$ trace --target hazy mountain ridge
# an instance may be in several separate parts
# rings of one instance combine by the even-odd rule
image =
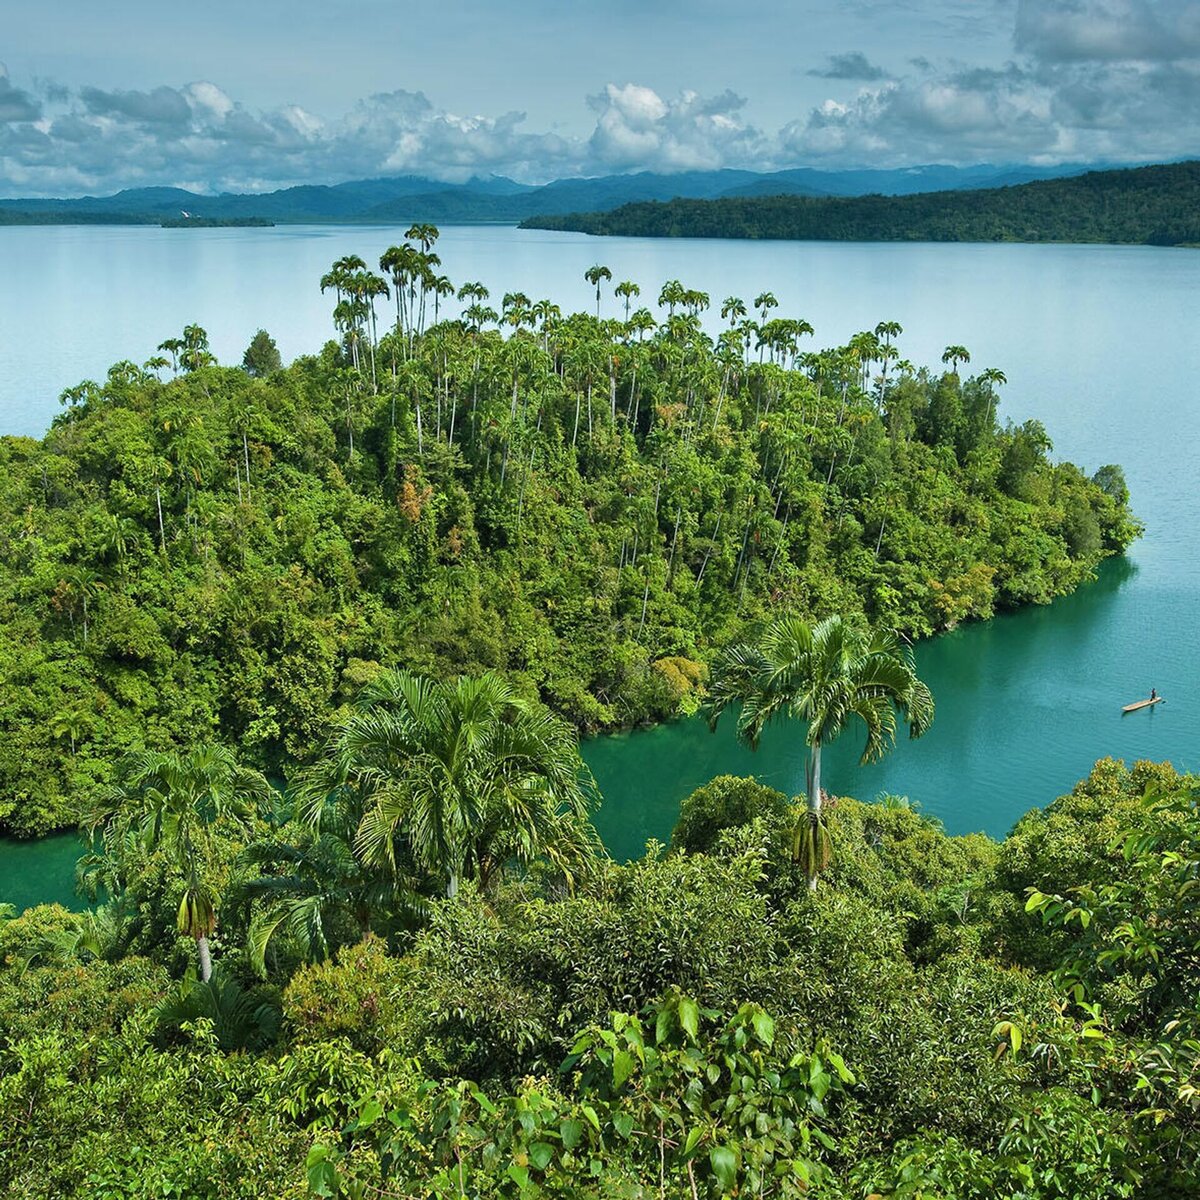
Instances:
[[[263,218],[283,223],[428,221],[459,222],[518,222],[528,218],[613,210],[629,203],[680,199],[705,200],[777,195],[810,196],[906,195],[918,192],[973,189],[1083,173],[1089,166],[1046,167],[980,165],[964,168],[935,164],[912,168],[832,171],[804,168],[767,173],[730,169],[663,174],[646,172],[581,179],[562,179],[538,186],[521,184],[499,175],[455,184],[414,175],[351,181],[330,185],[299,185],[270,192],[206,195],[175,187],[149,187],[124,190],[107,197],[0,199],[0,223],[68,223],[74,215],[87,222],[148,223],[186,213],[200,218]]]

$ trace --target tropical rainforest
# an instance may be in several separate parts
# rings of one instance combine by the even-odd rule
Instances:
[[[597,314],[562,315],[550,302],[461,284],[462,316],[447,322],[434,228],[418,225],[373,270],[351,256],[324,276],[338,338],[285,368],[267,331],[257,333],[238,368],[218,366],[198,325],[68,393],[46,437],[0,442],[0,620],[4,621],[1,768],[7,829],[32,834],[78,822],[87,836],[76,877],[85,909],[0,907],[0,1195],[20,1198],[549,1197],[1107,1198],[1197,1195],[1196,1067],[1200,1052],[1197,781],[1164,765],[1102,761],[1070,794],[1023,818],[1005,841],[947,835],[902,797],[865,804],[820,787],[821,744],[865,734],[864,761],[936,720],[936,699],[916,675],[910,639],[1069,591],[1138,534],[1119,467],[1054,464],[1043,427],[998,422],[999,368],[968,374],[969,350],[951,343],[938,370],[905,362],[890,319],[829,351],[809,350],[804,320],[777,314],[773,295],[721,301],[721,336],[703,331],[710,297],[668,280],[656,315],[599,263],[586,274]],[[749,778],[715,778],[684,801],[671,841],[622,866],[607,858],[588,817],[601,800],[577,750],[579,733],[702,711],[747,739],[804,737],[811,758],[807,795],[791,798]],[[623,316],[601,318],[607,291]]]
[[[1069,242],[1149,244],[1167,246],[1200,244],[1200,161],[1089,173],[1074,177],[975,190],[847,197],[807,197],[781,194],[704,200],[682,199],[628,203],[610,211],[527,217],[522,227],[578,231],[600,235],[872,241]]]
[[[416,226],[423,237],[384,256],[381,274],[354,258],[335,265],[323,281],[340,337],[283,370],[269,333],[259,333],[240,367],[217,366],[197,325],[168,338],[145,365],[125,362],[63,394],[64,410],[43,439],[0,439],[0,828],[26,835],[75,824],[79,805],[110,785],[121,752],[217,739],[236,745],[246,763],[280,781],[314,757],[335,715],[383,667],[406,667],[440,679],[502,670],[516,687],[587,733],[694,712],[711,657],[757,619],[784,606],[814,618],[851,613],[911,639],[1071,591],[1137,534],[1120,468],[1104,465],[1093,475],[1050,459],[1051,441],[1039,422],[998,423],[1003,373],[993,366],[968,377],[969,349],[949,345],[940,369],[917,368],[899,355],[900,324],[888,320],[831,350],[809,349],[810,324],[778,313],[774,295],[720,301],[721,335],[713,340],[700,324],[711,298],[674,280],[661,286],[657,316],[640,302],[640,286],[594,267],[588,290],[612,289],[619,318],[561,314],[551,302],[460,284],[461,319],[439,319],[452,286],[436,262],[434,227]]]

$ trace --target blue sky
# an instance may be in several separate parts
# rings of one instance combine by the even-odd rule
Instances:
[[[410,173],[455,180],[494,172],[527,181],[634,170],[878,166],[939,162],[1147,161],[1200,154],[1200,0],[763,0],[739,5],[715,0],[442,0],[437,4],[378,0],[215,0],[186,6],[146,0],[5,1],[0,77],[0,195],[77,194],[158,183],[212,190],[257,190],[295,183]]]

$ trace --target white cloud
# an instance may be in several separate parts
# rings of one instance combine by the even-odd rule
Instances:
[[[137,91],[83,87],[72,91],[42,80],[31,90],[15,85],[0,65],[0,195],[76,194],[163,183],[230,192],[392,174],[418,174],[452,182],[491,172],[527,181],[638,170],[675,171],[730,167],[766,170],[800,165],[887,166],[935,162],[1141,161],[1182,156],[1200,146],[1200,0],[1018,0],[1010,14],[1015,61],[970,69],[914,58],[908,74],[888,78],[858,50],[827,55],[827,67],[807,74],[828,80],[830,95],[771,133],[748,120],[745,99],[733,92],[663,94],[639,82],[610,83],[586,100],[594,123],[584,136],[529,129],[522,111],[496,114],[443,110],[421,92],[399,89],[368,96],[343,115],[324,118],[294,104],[255,111],[209,80]]]

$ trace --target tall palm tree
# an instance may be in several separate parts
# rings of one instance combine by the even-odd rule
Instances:
[[[971,357],[969,351],[962,345],[951,345],[946,347],[941,359],[944,364],[950,364],[952,374],[957,374],[959,363],[969,364]]]
[[[601,282],[612,280],[612,274],[609,268],[596,263],[585,272],[585,279],[596,288],[596,315],[598,320],[600,316],[601,292]]]
[[[987,424],[988,435],[990,436],[995,422],[996,386],[1007,384],[1007,378],[1004,372],[997,368],[986,368],[979,376],[980,383],[986,385],[988,392],[989,402]]]
[[[528,706],[498,674],[438,683],[403,670],[385,673],[363,689],[355,710],[343,723],[305,784],[309,820],[318,821],[332,789],[353,789],[362,796],[363,813],[354,841],[361,862],[398,872],[406,858],[442,882],[445,895],[453,898],[463,877],[475,877],[484,887],[512,861],[525,865],[543,856],[570,878],[593,844],[587,817],[593,789],[571,727],[551,714]]]
[[[738,701],[742,704],[737,723],[737,735],[755,749],[765,727],[780,718],[795,717],[807,723],[806,739],[809,749],[807,812],[797,821],[792,851],[815,889],[817,876],[829,862],[828,835],[821,817],[821,747],[837,738],[852,718],[858,717],[866,728],[866,740],[860,763],[880,759],[894,743],[898,710],[909,725],[910,738],[920,737],[933,721],[934,701],[927,685],[918,678],[911,653],[891,632],[866,633],[840,616],[829,617],[812,627],[797,615],[783,615],[766,624],[752,641],[731,647],[722,654],[714,674],[709,722],[713,729],[728,706]]]
[[[616,296],[624,300],[625,321],[628,325],[632,299],[640,295],[641,290],[638,284],[631,281],[623,281],[616,285],[614,291]]]
[[[219,821],[246,826],[255,807],[266,807],[274,793],[261,773],[240,766],[229,748],[207,744],[185,752],[142,752],[129,756],[122,765],[119,782],[104,795],[95,809],[84,816],[83,826],[88,835],[102,834],[105,857],[116,863],[116,879],[123,882],[121,860],[135,844],[145,854],[164,848],[185,885],[177,913],[177,929],[195,940],[202,981],[207,981],[213,972],[209,939],[215,929],[218,898],[207,877],[214,827]]]

